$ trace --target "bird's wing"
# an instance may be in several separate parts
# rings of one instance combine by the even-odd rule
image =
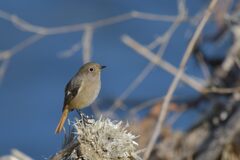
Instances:
[[[70,81],[69,81],[65,88],[65,95],[64,102],[63,111],[65,108],[65,106],[69,104],[78,93],[81,90],[83,81],[81,80],[77,81],[79,82],[77,83],[72,80]]]

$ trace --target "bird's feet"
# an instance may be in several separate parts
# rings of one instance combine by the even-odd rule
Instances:
[[[79,115],[81,120],[86,127],[86,124],[92,124],[91,119],[93,119],[93,118],[86,115],[82,112],[80,110],[76,110]]]

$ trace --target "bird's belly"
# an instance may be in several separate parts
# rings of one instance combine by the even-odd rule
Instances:
[[[98,95],[100,90],[100,85],[96,85],[98,86],[93,87],[95,86],[91,86],[87,88],[84,88],[86,87],[82,88],[82,89],[71,102],[71,104],[70,104],[73,109],[81,109],[86,107],[90,105],[94,102]]]

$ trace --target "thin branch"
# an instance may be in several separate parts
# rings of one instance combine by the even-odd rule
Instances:
[[[8,59],[6,60],[4,60],[1,65],[0,68],[0,84],[1,84],[4,76],[5,76],[7,70],[8,64],[9,66],[9,61],[11,60]]]
[[[28,22],[17,16],[13,14],[11,14],[2,10],[0,10],[0,18],[4,19],[10,22],[15,26],[16,26],[16,28],[22,31],[32,32],[38,34],[46,34],[47,30],[47,28],[39,26],[38,26],[31,24]]]
[[[210,93],[225,94],[229,94],[233,93],[240,92],[240,87],[228,88],[219,88],[213,87],[211,88],[205,89],[204,93],[205,92],[206,93]]]
[[[233,45],[231,47],[229,51],[229,53],[225,59],[226,59],[219,70],[218,71],[218,75],[219,73],[220,77],[226,77],[226,75],[235,63],[235,58],[236,60],[237,55],[239,55],[240,48],[239,41],[235,41]]]
[[[141,110],[144,109],[149,106],[153,106],[152,105],[157,103],[158,102],[162,101],[165,97],[159,97],[157,98],[156,98],[145,101],[144,102],[137,105],[131,108],[128,112],[130,115],[134,115],[135,114]]]
[[[167,114],[169,104],[172,96],[182,76],[184,72],[185,66],[188,60],[201,33],[203,29],[211,15],[213,10],[216,5],[218,1],[219,0],[212,0],[208,8],[205,13],[203,18],[197,28],[189,44],[180,64],[179,70],[178,71],[171,85],[170,86],[165,99],[163,103],[155,129],[152,137],[147,147],[147,149],[145,153],[144,154],[144,160],[147,160],[153,148],[162,129],[163,123]]]
[[[11,58],[13,56],[24,49],[28,47],[34,43],[38,41],[45,36],[37,34],[36,34],[31,36],[30,37],[16,45],[10,49],[7,50],[2,52],[1,54],[0,52],[0,61],[2,61],[2,63],[0,67],[0,81],[2,80],[5,74]]]
[[[50,28],[51,27],[45,27],[37,25],[32,24],[17,16],[13,14],[11,14],[2,10],[0,10],[0,18],[4,19],[11,22],[13,24],[20,30],[34,33],[44,35],[60,34],[74,32],[82,31],[87,28],[86,27],[90,26],[93,28],[97,28],[106,26],[126,21],[132,19],[140,19],[152,21],[158,21],[173,22],[178,17],[176,16],[161,15],[155,14],[136,11],[126,13],[108,18],[103,19],[92,22],[86,23],[82,23],[71,25],[67,25],[58,27],[54,27]]]
[[[89,26],[88,28],[87,26],[84,32],[83,39],[82,37],[83,45],[82,43],[83,47],[83,62],[86,63],[90,61],[91,59],[91,47],[93,34],[93,30],[92,27]]]
[[[166,38],[163,36],[158,36],[155,40],[148,44],[147,47],[148,48],[151,50],[155,49],[157,47],[162,44],[164,44]]]
[[[201,53],[200,50],[199,51],[200,53],[196,53],[196,55],[195,55],[197,60],[198,60],[200,68],[202,72],[205,79],[209,79],[210,75],[210,71],[207,64],[204,59],[202,51]]]
[[[160,58],[155,54],[149,50],[148,49],[137,42],[130,37],[126,35],[122,36],[122,38],[124,43],[133,49],[138,53],[143,56],[149,60],[153,63],[158,65],[160,67],[168,72],[174,76],[178,73],[178,69],[169,63],[165,61]],[[205,88],[205,86],[204,86],[197,81],[196,81],[192,78],[189,76],[185,74],[184,74],[180,77],[183,82],[184,82],[197,91],[201,93],[202,93]]]
[[[145,20],[161,21],[170,22],[174,22],[177,18],[177,16],[161,15],[154,14],[150,13],[141,12],[137,11],[133,11],[132,13],[131,11],[132,17]]]
[[[15,54],[26,48],[34,43],[38,41],[45,36],[37,34],[35,34],[33,35],[21,42],[16,45],[10,49],[5,51],[0,54],[0,60],[8,59]]]
[[[80,50],[82,47],[82,41],[83,40],[79,41],[72,45],[71,48],[68,49],[58,54],[60,55],[57,55],[61,58],[65,58],[70,57]]]

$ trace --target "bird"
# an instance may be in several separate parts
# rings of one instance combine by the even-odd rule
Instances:
[[[102,70],[106,67],[94,62],[89,62],[80,67],[80,68],[76,74],[72,77],[65,87],[65,93],[63,106],[62,113],[60,120],[56,128],[55,133],[60,133],[64,125],[65,121],[68,116],[69,112],[73,111],[75,108],[78,112],[78,110],[87,107],[93,103],[99,94],[101,87],[101,74]]]

